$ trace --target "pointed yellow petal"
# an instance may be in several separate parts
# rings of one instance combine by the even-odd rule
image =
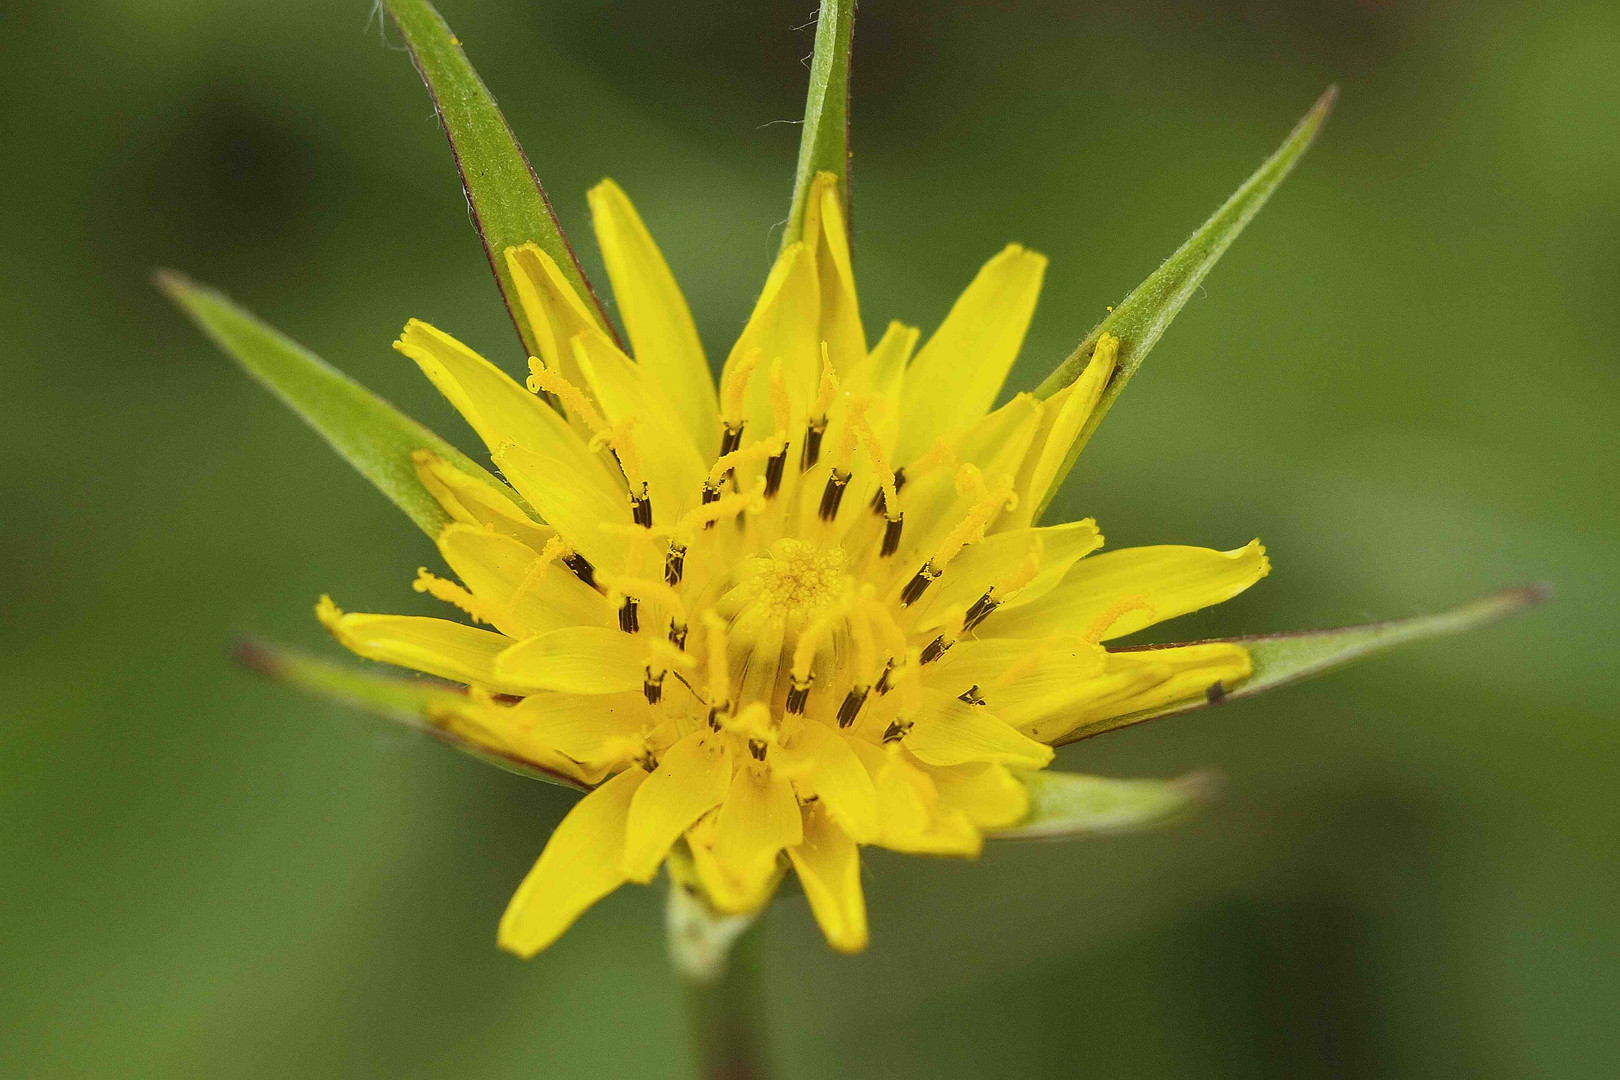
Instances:
[[[1027,789],[1009,769],[999,764],[979,763],[945,767],[929,767],[925,770],[932,780],[939,795],[941,806],[960,811],[977,827],[985,830],[1005,828],[1024,820],[1030,809],[1030,796]]]
[[[519,301],[537,340],[545,368],[560,374],[576,386],[584,385],[573,359],[570,343],[575,336],[599,325],[588,308],[549,255],[533,243],[505,249],[505,258],[517,290]]]
[[[814,720],[800,720],[796,727],[784,726],[783,739],[772,752],[772,765],[791,778],[800,796],[806,799],[818,797],[842,830],[863,844],[873,842],[878,836],[876,793],[868,772],[843,736],[826,725]]]
[[[631,801],[648,775],[639,768],[630,768],[583,797],[557,827],[541,855],[512,898],[499,924],[498,944],[526,960],[551,944],[589,907],[625,881],[619,862],[624,847],[626,820]]]
[[[771,363],[779,357],[795,424],[801,423],[820,380],[821,362],[817,325],[818,291],[813,260],[803,243],[795,243],[784,249],[774,265],[747,325],[729,354],[721,380],[721,413],[728,419],[745,421],[751,438],[765,437],[776,431],[768,375]],[[727,400],[728,376],[745,363],[758,363],[742,394],[741,416],[730,415],[731,404]]]
[[[568,462],[513,444],[494,452],[493,458],[508,480],[573,549],[599,568],[618,569],[623,562],[629,544],[621,532],[602,528],[603,524],[632,524],[631,502],[621,485],[618,490],[582,481]]]
[[[688,437],[700,454],[711,460],[717,455],[720,430],[715,385],[685,298],[662,255],[627,196],[612,180],[604,180],[588,193],[594,228],[636,361],[668,397],[672,411],[681,418]]]
[[[1020,477],[1019,491],[1021,504],[1016,512],[1021,513],[1026,521],[1034,521],[1051,500],[1057,483],[1068,462],[1068,454],[1083,427],[1092,415],[1115,370],[1120,341],[1116,336],[1105,333],[1099,338],[1092,361],[1077,380],[1047,402],[1051,417],[1048,428],[1028,459],[1029,475]]]
[[[941,806],[938,791],[929,776],[903,751],[887,753],[874,778],[878,793],[882,835],[879,844],[893,850],[921,854],[977,856],[983,848],[983,836],[962,811]]]
[[[969,427],[990,409],[1020,349],[1034,310],[1047,262],[1045,257],[1013,244],[989,261],[959,298],[937,331],[916,357],[909,369],[898,456],[902,464],[926,453],[937,437],[948,437]]]
[[[803,808],[803,843],[787,850],[818,924],[832,947],[846,954],[863,951],[868,942],[868,926],[860,875],[859,853],[856,843],[839,828],[825,808],[813,805]]]
[[[627,878],[644,883],[652,879],[673,842],[702,816],[725,799],[731,780],[731,755],[725,737],[705,731],[687,736],[670,747],[631,804],[622,866]]]
[[[732,913],[757,909],[767,901],[777,866],[777,857],[783,848],[801,843],[803,836],[799,805],[789,782],[767,770],[746,766],[736,771],[727,795],[715,815],[712,850],[717,862],[735,887],[733,895],[718,897],[722,910]]]
[[[641,692],[594,695],[549,692],[529,695],[512,707],[500,709],[500,729],[513,744],[539,744],[589,768],[615,768],[637,755],[643,744],[642,734],[655,725],[652,713]]]
[[[965,548],[950,564],[948,570],[916,606],[918,631],[933,629],[971,606],[994,586],[1010,581],[1019,585],[1015,591],[996,593],[997,611],[1011,610],[1041,598],[1058,585],[1078,560],[1101,546],[1103,539],[1092,518],[1060,525],[1004,531]],[[1025,580],[1021,571],[1033,560],[1034,572]]]
[[[494,659],[495,670],[505,685],[519,687],[525,694],[541,691],[588,694],[607,694],[640,689],[645,681],[646,647],[634,636],[606,627],[580,626],[544,632],[512,645]]]
[[[1111,696],[1069,716],[1069,723],[1055,727],[1047,723],[1039,737],[1046,742],[1067,741],[1080,728],[1118,717],[1156,709],[1179,702],[1208,697],[1212,700],[1241,684],[1254,670],[1248,650],[1239,644],[1212,642],[1206,643],[1111,653],[1108,661],[1124,676],[1128,672],[1147,670],[1161,676],[1129,694]]]
[[[413,360],[456,409],[461,412],[492,453],[512,443],[565,462],[578,482],[611,489],[611,480],[596,457],[554,409],[462,343],[426,323],[411,320],[394,348]]]
[[[316,609],[319,620],[341,644],[363,657],[413,669],[451,680],[505,691],[510,688],[495,672],[495,658],[512,643],[503,635],[436,618],[382,614],[345,613],[324,595]]]
[[[895,458],[899,434],[905,371],[920,337],[919,329],[891,321],[884,335],[866,358],[845,380],[846,389],[854,396],[869,396],[872,402],[867,412],[867,421],[891,465],[898,463]]]
[[[830,173],[818,173],[814,179],[806,206],[803,238],[814,254],[819,287],[820,307],[818,339],[827,343],[829,355],[835,371],[842,377],[867,357],[866,340],[860,317],[847,233],[836,176]]]
[[[986,632],[999,636],[1034,637],[1056,633],[1079,634],[1105,641],[1132,633],[1150,625],[1224,601],[1247,589],[1269,571],[1269,562],[1258,539],[1243,548],[1227,551],[1181,546],[1158,546],[1121,549],[1081,560],[1058,587],[1037,602],[1005,613],[995,612],[984,622]]]
[[[1125,702],[1148,693],[1171,678],[1172,672],[1169,666],[1144,663],[1115,666],[1110,656],[1110,667],[1101,674],[1043,692],[1036,687],[1026,691],[1016,686],[987,695],[986,701],[995,696],[996,704],[1020,731],[1043,743],[1052,744],[1100,717],[1117,715]]]
[[[1024,639],[984,639],[960,642],[939,662],[924,669],[925,685],[954,697],[974,687],[992,714],[1005,723],[1024,731],[1036,720],[1062,710],[1072,711],[1117,689],[1114,684],[1101,679],[1109,670],[1109,656],[1102,647],[1074,636],[1035,642]],[[1144,689],[1152,683],[1133,678],[1125,692]],[[1140,664],[1130,670],[1140,672]]]
[[[503,484],[500,491],[479,481],[426,449],[412,454],[413,465],[422,484],[458,523],[480,525],[517,540],[536,551],[541,550],[555,531],[534,520],[516,503],[517,494]]]
[[[572,342],[576,360],[609,425],[616,427],[632,419],[636,422],[627,435],[637,449],[639,464],[650,487],[655,523],[674,522],[697,501],[710,464],[701,457],[683,421],[672,410],[664,388],[644,368],[632,362],[602,332],[591,329]]]
[[[447,563],[473,594],[491,608],[494,625],[514,640],[551,630],[578,625],[616,627],[616,614],[605,598],[556,559],[536,570],[539,555],[534,549],[510,537],[479,526],[450,525],[439,535],[438,546]]]
[[[933,765],[954,765],[970,762],[992,762],[1026,768],[1042,768],[1052,760],[1053,752],[1050,747],[1031,739],[991,714],[986,707],[968,704],[946,694],[924,689],[923,706],[904,742],[906,748],[922,762]]]

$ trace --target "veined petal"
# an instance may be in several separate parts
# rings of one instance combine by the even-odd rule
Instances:
[[[495,451],[494,460],[510,482],[549,524],[554,525],[562,539],[597,567],[618,568],[622,563],[629,546],[625,536],[602,525],[632,524],[631,505],[626,492],[580,482],[568,462],[536,452],[514,443]]]
[[[714,898],[723,912],[736,913],[759,909],[769,898],[777,867],[777,855],[786,847],[799,844],[803,838],[799,805],[789,782],[766,769],[757,770],[750,766],[737,770],[728,793],[714,817],[712,854],[734,888]]]
[[[623,871],[630,880],[645,883],[654,876],[673,842],[703,815],[725,800],[731,779],[731,754],[725,738],[702,730],[685,737],[669,748],[646,783],[638,790],[630,808],[623,859]]]
[[[922,762],[932,765],[956,765],[969,762],[990,762],[1027,768],[1042,768],[1052,760],[1052,748],[1027,737],[982,706],[971,705],[943,693],[924,689],[923,706],[904,742],[906,748]]]
[[[318,619],[341,644],[363,657],[413,669],[455,681],[503,691],[510,688],[494,670],[495,658],[512,643],[506,636],[446,620],[425,617],[344,612],[324,595],[316,609]]]
[[[771,435],[775,427],[768,373],[772,361],[780,358],[795,425],[802,422],[820,379],[821,361],[817,336],[818,292],[813,258],[804,243],[794,243],[781,251],[748,322],[728,356],[721,380],[721,412],[727,413],[726,389],[730,375],[744,363],[758,362],[742,396],[741,416],[726,418],[746,420],[748,432],[755,438]]]
[[[612,180],[604,180],[588,193],[593,225],[636,361],[669,398],[671,411],[681,419],[689,439],[702,457],[712,460],[717,454],[720,429],[715,386],[689,307],[668,265],[630,200]]]
[[[838,177],[823,171],[815,176],[805,208],[804,240],[814,255],[819,286],[820,308],[818,339],[826,343],[833,368],[841,377],[850,372],[867,357],[865,333],[860,317],[845,220],[841,204]]]
[[[599,461],[555,410],[471,349],[431,325],[411,319],[394,348],[414,361],[447,399],[466,419],[493,454],[512,443],[565,463],[576,484],[612,490],[612,482]]]
[[[1030,808],[1030,796],[1024,784],[1006,766],[992,763],[971,763],[947,767],[926,766],[925,770],[932,780],[939,795],[940,805],[963,813],[976,827],[986,830],[1006,828],[1018,823],[1028,816]]]
[[[999,636],[1034,637],[1056,633],[1077,634],[1097,640],[1108,640],[1133,633],[1152,624],[1222,602],[1242,592],[1269,572],[1269,562],[1258,539],[1239,549],[1227,551],[1172,545],[1121,549],[1081,560],[1060,584],[1039,601],[1006,613],[996,612],[985,621],[986,632]]]
[[[411,456],[419,480],[456,523],[482,526],[517,540],[536,551],[542,549],[556,531],[532,519],[515,501],[520,496],[503,484],[497,489],[466,474],[429,451],[420,449]]]
[[[625,844],[627,816],[634,797],[648,776],[641,768],[629,768],[583,797],[556,828],[541,855],[511,899],[498,927],[498,945],[524,958],[530,958],[556,940],[591,905],[621,885],[625,879],[620,863]]]
[[[1047,262],[1045,257],[1013,243],[988,262],[961,295],[940,327],[918,354],[909,371],[898,456],[902,463],[926,453],[937,437],[948,437],[967,428],[990,409],[1021,347],[1035,307]]]
[[[1033,577],[1006,596],[995,595],[998,610],[1011,610],[1039,599],[1058,586],[1076,562],[1102,545],[1103,538],[1092,518],[1053,526],[1017,529],[988,536],[984,541],[967,546],[951,563],[947,573],[916,606],[918,630],[930,630],[973,604],[999,583],[1012,579],[1032,557],[1039,559]]]
[[[529,695],[511,707],[500,708],[500,729],[511,739],[537,742],[583,765],[610,768],[619,766],[637,757],[644,744],[643,735],[654,726],[654,719],[642,693],[586,694],[548,692]]]
[[[543,632],[508,647],[494,660],[495,670],[505,685],[518,687],[525,693],[545,691],[586,694],[609,694],[641,688],[645,679],[645,645],[619,630],[601,627],[581,626]]]
[[[573,358],[570,343],[576,336],[600,325],[550,255],[533,243],[507,248],[504,253],[521,305],[540,349],[540,359],[547,369],[558,373],[575,385],[583,388],[584,384]]]
[[[696,502],[708,469],[682,421],[671,408],[663,387],[650,377],[650,373],[631,361],[601,331],[589,330],[573,340],[574,357],[590,389],[594,392],[607,422],[616,427],[632,419],[636,422],[627,436],[635,446],[641,467],[649,485],[655,520],[661,524],[675,521]]]
[[[859,852],[856,843],[835,822],[825,808],[813,803],[803,810],[803,842],[787,850],[818,924],[832,947],[846,953],[861,952],[868,944],[868,927],[860,874]]]
[[[616,626],[616,614],[603,596],[555,559],[536,571],[537,551],[510,537],[479,526],[450,525],[439,535],[438,546],[447,563],[473,594],[492,608],[497,627],[514,640],[569,626]]]
[[[974,688],[994,716],[1026,733],[1033,722],[1050,714],[1070,712],[1097,699],[1144,690],[1150,685],[1140,664],[1127,665],[1132,675],[1127,679],[1109,679],[1110,657],[1100,645],[1068,636],[1034,643],[1026,639],[985,639],[958,643],[938,664],[924,668],[924,684],[953,697]]]
[[[861,843],[874,842],[879,831],[875,790],[868,772],[842,735],[826,725],[814,720],[800,720],[796,726],[785,726],[782,740],[772,752],[772,765],[791,779],[800,796],[806,799],[819,798],[840,828]]]
[[[1017,725],[1042,741],[1055,744],[1083,737],[1084,730],[1095,725],[1107,731],[1115,718],[1152,710],[1189,700],[1216,700],[1248,678],[1254,669],[1248,650],[1239,644],[1213,642],[1110,653],[1108,659],[1112,673],[1102,681],[1117,683],[1116,692],[1096,696],[1066,707],[1020,710]]]

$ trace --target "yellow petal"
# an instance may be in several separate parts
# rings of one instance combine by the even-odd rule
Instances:
[[[720,430],[714,382],[687,303],[668,265],[627,196],[614,182],[605,179],[588,193],[593,225],[635,359],[668,397],[672,411],[680,417],[690,441],[702,456],[711,460],[717,455]]]
[[[363,657],[413,669],[448,679],[503,691],[511,689],[495,672],[495,658],[513,643],[503,635],[436,618],[382,614],[345,613],[324,595],[316,608],[318,618],[341,644]]]
[[[867,357],[866,340],[860,317],[847,232],[836,177],[830,173],[819,173],[813,180],[806,206],[803,233],[814,254],[819,287],[820,313],[817,339],[826,342],[834,371],[842,377]]]
[[[1110,667],[1101,674],[1044,692],[1022,691],[1016,686],[986,695],[987,704],[993,696],[997,706],[1020,731],[1043,743],[1053,743],[1082,726],[1104,716],[1118,715],[1124,703],[1147,693],[1171,678],[1173,671],[1166,665],[1135,663],[1115,666],[1110,656]]]
[[[623,861],[625,876],[637,882],[650,882],[673,842],[702,816],[725,799],[731,780],[731,754],[724,736],[702,731],[687,736],[670,747],[647,782],[642,785],[631,805]]]
[[[479,526],[451,525],[441,532],[437,544],[446,562],[474,595],[491,607],[495,625],[510,637],[519,639],[550,630],[576,625],[617,626],[616,613],[601,593],[587,585],[556,559],[537,571],[533,570],[539,555],[526,544]]]
[[[627,435],[634,445],[651,494],[656,523],[674,522],[697,501],[709,464],[700,455],[682,420],[672,411],[664,388],[643,368],[632,362],[600,331],[590,330],[573,339],[574,356],[608,423],[616,428],[632,418],[636,423]]]
[[[942,660],[923,669],[925,685],[954,697],[974,688],[995,717],[1023,731],[1036,719],[1064,709],[1072,710],[1109,690],[1098,682],[1110,669],[1110,657],[1101,646],[1072,636],[1049,639],[1038,643],[1023,639],[984,639],[961,642],[946,653]],[[1148,687],[1147,681],[1133,681],[1127,692]]]
[[[795,424],[801,424],[820,379],[821,361],[817,327],[818,297],[814,261],[801,241],[781,251],[748,322],[728,356],[721,380],[723,415],[729,408],[725,392],[729,374],[753,358],[759,362],[744,391],[741,419],[746,421],[749,439],[769,436],[776,430],[768,374],[771,363],[779,358]]]
[[[1104,540],[1092,518],[1060,525],[1004,531],[965,548],[949,565],[948,570],[916,606],[918,631],[932,629],[976,603],[990,588],[1015,576],[1038,552],[1035,573],[1015,591],[1005,596],[997,594],[998,610],[1010,610],[1039,599],[1056,587],[1078,560],[1100,547]]]
[[[627,814],[633,798],[648,775],[639,768],[631,768],[584,796],[560,823],[542,853],[513,896],[499,924],[498,941],[500,947],[528,959],[555,941],[588,907],[624,883],[620,860],[624,847]]]
[[[1233,689],[1252,674],[1252,662],[1247,649],[1237,644],[1212,642],[1189,645],[1157,648],[1110,654],[1110,662],[1124,671],[1138,665],[1168,672],[1167,678],[1128,697],[1110,702],[1106,710],[1092,710],[1083,719],[1086,723],[1160,707],[1185,700],[1206,697],[1218,683],[1224,692]]]
[[[1027,461],[1027,475],[1020,475],[1019,491],[1021,504],[1015,512],[1023,515],[1026,522],[1031,520],[1050,499],[1053,486],[1080,431],[1092,414],[1116,367],[1119,339],[1111,334],[1103,333],[1093,351],[1092,360],[1077,379],[1047,403],[1051,414],[1047,429],[1037,441]]]
[[[842,830],[863,844],[873,842],[878,834],[876,793],[869,774],[844,737],[826,725],[814,720],[800,720],[796,726],[784,725],[783,739],[771,753],[772,765],[791,778],[800,796],[806,799],[819,798]]]
[[[991,259],[959,298],[942,324],[914,360],[907,375],[906,404],[902,421],[898,458],[902,463],[926,453],[937,438],[961,432],[989,411],[1020,349],[1036,304],[1047,261],[1045,257],[1013,244]]]
[[[756,910],[768,900],[777,867],[777,857],[783,848],[800,843],[803,838],[800,809],[791,784],[768,769],[757,769],[750,765],[737,770],[727,794],[714,817],[712,853],[734,889],[714,898],[722,910],[731,913]]]
[[[632,524],[630,498],[621,486],[618,490],[578,481],[578,475],[567,462],[513,444],[500,449],[492,457],[510,482],[548,523],[554,526],[564,541],[597,567],[616,571],[623,562],[629,544],[622,532],[601,528],[605,524]]]
[[[1030,807],[1030,796],[1023,783],[1005,766],[988,763],[975,763],[946,767],[929,767],[925,769],[938,791],[941,806],[960,811],[978,828],[987,830],[1010,827],[1027,817]]]
[[[595,455],[589,452],[586,445],[554,409],[462,343],[427,324],[412,319],[394,348],[412,359],[456,409],[461,412],[493,454],[513,443],[566,464],[575,483],[612,490],[614,484]]]
[[[413,465],[422,484],[458,523],[480,525],[517,540],[538,552],[554,534],[553,530],[529,517],[515,502],[516,494],[502,484],[499,490],[469,475],[427,450],[419,450],[412,453]]]
[[[1078,634],[1108,641],[1161,621],[1215,604],[1241,593],[1269,571],[1269,563],[1258,539],[1243,548],[1227,551],[1181,546],[1158,546],[1121,549],[1081,560],[1058,587],[1037,602],[1005,613],[995,612],[985,622],[985,631],[999,636],[1032,637],[1059,633]],[[1138,606],[1122,607],[1136,601]]]
[[[860,875],[859,853],[856,843],[838,827],[824,808],[813,805],[803,808],[803,843],[787,850],[816,919],[830,945],[841,952],[854,953],[862,951],[868,943],[868,926]]]
[[[545,367],[561,375],[576,386],[583,388],[583,381],[572,354],[570,343],[579,333],[599,327],[585,303],[578,295],[551,257],[537,246],[532,243],[506,249],[505,257],[517,289],[520,304],[537,340]]]
[[[495,670],[505,685],[520,687],[523,692],[555,691],[564,693],[605,694],[641,689],[645,680],[646,648],[634,636],[606,627],[580,626],[544,632],[511,645],[494,660]]]
[[[866,415],[868,424],[891,465],[898,464],[895,458],[899,434],[905,370],[920,337],[920,330],[892,321],[883,336],[864,361],[845,380],[845,387],[855,397],[869,397],[871,402]]]
[[[654,718],[642,692],[596,695],[546,692],[531,695],[509,708],[500,709],[500,729],[513,745],[541,745],[591,769],[616,767],[636,756],[642,747],[642,734],[653,726]]]
[[[1042,768],[1054,757],[1051,748],[1028,737],[990,713],[986,707],[968,704],[946,694],[924,689],[922,708],[904,742],[906,748],[922,762],[934,765],[954,765],[970,762],[992,762],[1026,768]]]
[[[977,856],[983,847],[982,835],[961,810],[941,807],[938,792],[929,776],[903,751],[897,749],[887,754],[875,777],[882,830],[880,844],[893,850],[921,854]]]

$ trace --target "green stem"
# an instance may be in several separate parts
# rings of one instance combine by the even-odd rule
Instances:
[[[705,901],[678,884],[671,883],[666,926],[672,963],[684,982],[691,1033],[703,1080],[764,1080],[769,1074],[763,1063],[764,1046],[759,946],[760,934],[753,916],[724,916],[714,913]]]

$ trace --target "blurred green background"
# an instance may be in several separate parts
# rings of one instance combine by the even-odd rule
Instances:
[[[1177,637],[1296,628],[1434,609],[1506,583],[1550,579],[1555,602],[1506,626],[1409,651],[1252,702],[1131,730],[1063,750],[1061,766],[1122,776],[1221,769],[1229,794],[1195,822],[1159,833],[1062,846],[995,847],[973,865],[873,853],[866,874],[875,944],[856,960],[826,950],[800,897],[776,905],[765,928],[774,1051],[787,1077],[1612,1077],[1620,1072],[1620,809],[1615,715],[1617,366],[1620,331],[1620,7],[1610,2],[899,3],[865,0],[857,23],[854,223],[865,316],[934,325],[983,259],[1014,239],[1052,255],[1047,289],[1013,386],[1028,387],[1223,199],[1332,80],[1345,95],[1324,137],[1187,308],[1088,451],[1055,510],[1098,517],[1111,542],[1268,543],[1276,571],[1242,599],[1173,626]],[[337,654],[310,614],[322,590],[357,610],[427,610],[408,582],[432,550],[408,522],[183,321],[147,282],[160,264],[214,283],[464,446],[465,430],[389,343],[408,316],[431,319],[517,371],[520,360],[428,101],[397,40],[358,1],[20,0],[0,9],[0,342],[0,613],[0,1075],[24,1077],[681,1077],[689,1074],[678,988],[663,959],[658,891],[625,888],[528,965],[495,951],[495,920],[572,795],[492,770],[423,739],[259,683],[226,658],[233,637],[255,633]],[[712,356],[722,356],[764,278],[791,183],[813,3],[442,1],[596,273],[583,192],[609,174],[635,197],[686,288]]]

